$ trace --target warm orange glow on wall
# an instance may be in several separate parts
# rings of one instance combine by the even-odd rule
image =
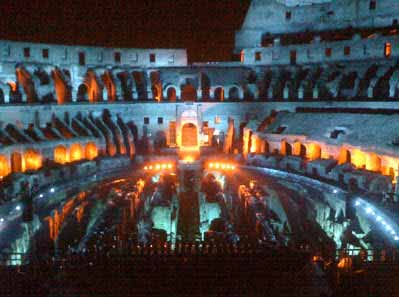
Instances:
[[[95,159],[98,155],[98,150],[96,144],[92,142],[88,142],[85,149],[85,153],[86,159],[91,160]]]
[[[357,167],[358,168],[365,168],[366,164],[366,154],[360,150],[359,149],[355,149],[351,151],[351,163]]]
[[[42,165],[42,158],[40,154],[36,151],[32,150],[27,150],[24,155],[25,163],[25,170],[38,170]]]
[[[65,146],[59,145],[54,150],[54,160],[55,162],[60,164],[64,164],[69,162],[69,157],[68,152]]]
[[[235,170],[236,166],[234,164],[221,162],[210,162],[207,167],[212,170],[225,170],[229,171],[231,170]]]
[[[368,154],[367,153],[367,158],[366,169],[371,171],[380,172],[381,170],[381,158],[376,155],[378,154],[372,153]]]
[[[385,44],[385,48],[384,51],[385,57],[390,57],[392,52],[392,47],[390,42],[386,42]]]
[[[284,140],[281,141],[280,150],[280,154],[283,155],[291,155],[292,153],[292,149],[291,145]]]
[[[81,145],[79,144],[73,144],[70,148],[70,160],[71,162],[76,161],[78,161],[82,159],[84,155],[83,153],[83,149]]]
[[[315,160],[321,158],[321,149],[320,145],[313,143],[311,143],[308,147],[308,158],[311,160]]]
[[[350,151],[344,148],[341,148],[338,158],[338,164],[340,165],[342,164],[351,162],[351,156]]]
[[[16,92],[17,90],[17,84],[15,82],[11,81],[8,82],[8,83],[11,88],[12,92]]]
[[[258,138],[254,135],[252,135],[251,140],[250,154],[251,153],[256,153],[258,152],[257,149],[259,139],[256,139]]]
[[[10,167],[8,163],[8,161],[6,157],[2,155],[0,155],[0,180],[4,177],[8,175],[10,172]]]

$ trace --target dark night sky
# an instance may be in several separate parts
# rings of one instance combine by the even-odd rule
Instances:
[[[115,47],[168,48],[187,48],[190,62],[199,61],[231,60],[234,44],[234,32],[240,28],[249,5],[250,0],[204,0],[192,1],[174,0],[90,1],[21,0],[0,0],[0,38],[21,41],[27,41],[63,44],[79,44]]]

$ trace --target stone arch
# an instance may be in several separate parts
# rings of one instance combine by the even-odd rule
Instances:
[[[10,168],[8,160],[6,156],[2,155],[0,155],[0,179],[6,176],[10,173]]]
[[[282,140],[281,142],[280,151],[281,155],[286,155],[284,156],[292,155],[292,147],[286,140]]]
[[[98,155],[98,149],[95,143],[94,142],[90,142],[86,144],[85,149],[85,158],[89,160],[91,160],[95,159]]]
[[[321,146],[315,143],[311,143],[308,147],[308,157],[310,160],[314,160],[322,158],[321,157]]]
[[[188,83],[184,84],[186,85],[182,85],[181,90],[181,99],[184,101],[196,101],[197,99],[197,92],[195,88],[192,84]]]
[[[228,88],[228,99],[233,101],[242,100],[243,98],[243,90],[238,86],[232,86]],[[227,90],[227,87],[226,88]]]
[[[114,78],[111,72],[106,70],[102,76],[102,80],[107,93],[107,101],[111,102],[115,102],[117,99],[117,92]]]
[[[103,101],[103,87],[100,82],[95,71],[91,69],[89,69],[86,74],[86,76],[84,82],[87,87],[88,96],[89,102],[96,102]]]
[[[351,163],[351,152],[347,149],[342,147],[340,150],[338,158],[338,163],[339,165],[347,163]]]
[[[42,158],[41,154],[38,151],[31,149],[27,150],[26,150],[24,154],[25,166],[25,170],[29,171],[30,170],[38,170],[42,165]]]
[[[60,69],[56,68],[52,71],[52,77],[54,82],[55,90],[56,95],[58,104],[62,104],[67,103],[71,101],[71,90],[68,85],[65,75]]]
[[[78,143],[74,143],[76,144],[72,144],[70,148],[70,160],[71,162],[78,161],[82,159],[83,159],[84,155],[84,151],[82,145]]]
[[[21,85],[26,95],[27,102],[29,103],[33,103],[38,102],[38,97],[35,88],[34,82],[30,73],[23,67],[17,67],[16,70],[16,74],[17,80],[19,85]]]
[[[177,98],[176,88],[172,86],[168,88],[166,92],[167,92],[167,96],[166,97],[168,101],[174,102],[178,99]]]
[[[212,88],[213,90],[213,99],[217,101],[224,101],[225,95],[224,88],[221,86],[216,86]]]
[[[136,91],[138,95],[138,99],[143,100],[148,99],[147,88],[146,78],[144,72],[140,71],[133,71],[133,73],[132,73],[134,81],[135,81]]]
[[[22,154],[19,152],[13,152],[11,155],[11,169],[13,173],[19,173],[24,171],[24,162]]]
[[[88,88],[86,84],[81,84],[78,88],[77,97],[77,101],[80,102],[87,102],[89,101]]]
[[[351,152],[351,163],[357,167],[358,168],[365,168],[366,166],[366,154],[362,151],[358,149],[353,149]]]
[[[306,158],[307,154],[307,150],[305,145],[298,141],[296,141],[295,143],[294,141],[293,155],[299,156],[303,158]]]
[[[198,146],[198,130],[196,125],[192,123],[185,123],[182,127],[182,146],[185,147],[189,147]]]
[[[64,164],[68,162],[69,160],[68,151],[66,147],[62,145],[58,145],[54,150],[54,162],[61,164]]]

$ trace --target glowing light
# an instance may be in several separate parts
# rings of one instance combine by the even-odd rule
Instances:
[[[156,164],[155,169],[158,170],[162,167],[161,166],[160,164]]]
[[[336,190],[335,188],[333,191],[334,194],[337,194],[338,192],[337,188]],[[356,203],[360,203],[358,204],[356,205],[359,205],[361,203],[357,201]]]
[[[356,201],[355,204],[357,206],[359,206],[361,204],[360,201]]]
[[[150,164],[149,169],[152,170],[153,168],[152,164],[151,166]]]
[[[376,220],[379,222],[382,220],[381,216],[377,216]]]
[[[213,165],[215,164],[211,163],[209,164],[209,168],[213,168],[215,166]]]
[[[220,168],[220,164],[218,163],[216,163],[215,168],[218,169]]]
[[[148,166],[146,166],[145,165],[144,170],[148,170]]]
[[[167,164],[162,164],[161,167],[162,169],[166,169],[167,168]]]
[[[19,205],[17,205],[15,209],[18,211],[20,211],[21,210],[21,206]]]
[[[167,165],[168,169],[172,169],[173,165],[172,167],[172,164],[169,164]]]
[[[55,191],[54,187],[53,189],[52,187],[50,190],[51,193],[54,193]]]
[[[372,208],[368,207],[366,209],[366,213],[368,214],[372,213]]]
[[[0,221],[1,223],[5,221],[4,218],[0,218]]]
[[[399,241],[399,237],[397,236],[395,236],[394,239],[395,241]]]

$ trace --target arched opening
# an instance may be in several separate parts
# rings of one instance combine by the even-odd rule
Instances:
[[[224,101],[224,89],[221,87],[217,87],[214,92],[214,99],[218,101]]]
[[[4,104],[5,103],[4,94],[3,90],[0,88],[0,104]]]
[[[158,101],[160,101],[162,98],[162,85],[159,71],[154,71],[150,73],[150,79],[152,87],[153,98]]]
[[[68,162],[69,160],[68,152],[66,147],[62,145],[58,145],[54,150],[54,162],[61,164],[64,164]]]
[[[284,156],[292,155],[292,146],[284,140],[281,141],[281,146],[280,151],[281,155],[286,155]]]
[[[10,170],[7,158],[3,155],[0,155],[0,179],[6,176],[10,173]]]
[[[299,156],[303,158],[306,158],[306,148],[304,144],[303,146],[303,144],[299,142],[295,142],[294,144],[294,148],[293,155]]]
[[[88,89],[86,85],[85,84],[81,84],[78,88],[77,99],[78,102],[88,102],[88,97],[89,99],[88,93]]]
[[[366,168],[366,154],[360,150],[358,149],[354,149],[351,153],[351,163],[354,165],[358,168]]]
[[[321,157],[321,147],[317,144],[311,143],[309,147],[308,157],[310,160],[314,160],[322,158]]]
[[[133,73],[133,77],[135,82],[137,94],[138,94],[138,98],[139,100],[143,100],[147,99],[147,89],[145,77],[143,72],[138,71],[134,71]]]
[[[34,150],[27,150],[24,154],[25,166],[25,170],[29,171],[30,170],[38,170],[42,165],[42,159],[41,154]]]
[[[89,160],[91,160],[95,159],[98,155],[98,150],[96,144],[92,142],[88,142],[85,148],[85,158]]]
[[[187,123],[183,125],[182,130],[182,146],[187,147],[197,146],[198,145],[197,138],[197,126],[191,123]]]
[[[381,159],[378,155],[374,153],[369,153],[367,157],[366,169],[371,171],[380,172],[381,170]]]
[[[338,163],[339,165],[347,163],[351,163],[351,155],[350,151],[344,148],[341,148],[338,158]]]
[[[109,102],[113,102],[116,101],[116,90],[113,76],[112,75],[109,71],[106,71],[102,77],[102,79],[104,83],[104,85],[107,91],[107,99]]]
[[[231,88],[230,88],[228,96],[229,100],[238,100],[240,99],[240,95],[239,88],[237,87],[233,87]]]
[[[72,162],[81,160],[84,157],[83,150],[82,146],[79,144],[73,144],[70,148],[70,161]]]
[[[167,90],[167,100],[171,102],[175,102],[177,100],[177,96],[176,89],[173,87],[169,87]]]
[[[64,77],[67,73],[62,73],[61,70],[60,70],[56,68],[52,73],[52,77],[54,81],[55,90],[58,104],[63,104],[71,101],[71,92],[67,85],[67,84]]]
[[[16,75],[18,83],[18,84],[22,86],[27,96],[27,102],[30,103],[34,103],[38,101],[38,97],[36,92],[35,90],[35,86],[30,73],[23,68],[22,67],[16,69]]]
[[[196,101],[197,99],[197,93],[195,88],[190,84],[187,84],[182,87],[181,96],[181,97],[183,101]]]
[[[23,172],[23,161],[21,153],[17,152],[13,152],[11,156],[11,169],[13,173],[18,173]]]
[[[268,142],[269,141],[264,140],[263,143],[264,141],[264,152],[265,154],[269,154],[270,152],[270,146]]]
[[[89,69],[86,75],[85,81],[84,81],[87,87],[88,91],[88,98],[90,102],[99,102],[103,100],[103,88],[102,84],[100,84],[98,77],[95,71]]]

